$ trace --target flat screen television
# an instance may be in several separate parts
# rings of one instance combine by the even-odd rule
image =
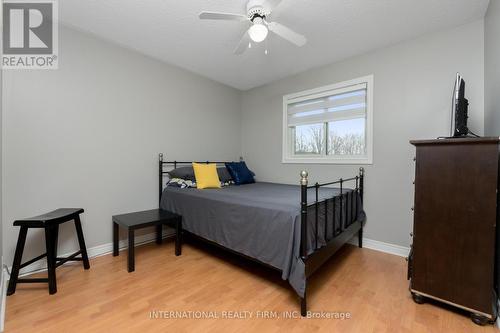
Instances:
[[[451,126],[451,130],[450,137],[463,137],[469,135],[469,130],[467,126],[468,112],[468,101],[465,97],[465,82],[462,76],[458,72],[457,74],[454,88],[453,97],[452,109]]]

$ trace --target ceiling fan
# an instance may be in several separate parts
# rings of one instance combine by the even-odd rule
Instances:
[[[300,47],[306,44],[307,39],[302,35],[295,32],[282,24],[275,22],[270,22],[268,18],[273,10],[277,7],[282,0],[249,0],[247,4],[247,14],[228,13],[218,12],[212,12],[204,11],[199,14],[199,19],[218,20],[232,20],[245,22],[250,24],[249,28],[243,36],[234,51],[235,54],[241,54],[249,47],[251,47],[251,41],[259,43],[266,39],[269,31]]]

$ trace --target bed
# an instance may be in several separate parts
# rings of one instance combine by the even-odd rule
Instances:
[[[188,165],[192,162],[164,161],[160,153],[159,164],[159,186],[160,208],[179,214],[183,217],[183,231],[277,270],[281,272],[282,278],[287,280],[301,299],[301,313],[304,317],[307,313],[307,279],[346,242],[358,233],[359,247],[362,247],[362,235],[365,216],[362,206],[363,198],[364,171],[361,167],[359,174],[349,179],[340,179],[329,183],[309,185],[307,172],[301,172],[300,185],[292,185],[261,182],[237,186],[227,186],[220,189],[208,189],[184,188],[165,186],[164,176],[168,167],[175,168],[181,165]],[[346,182],[353,184],[349,189],[345,187]],[[225,162],[206,162],[222,165]]]

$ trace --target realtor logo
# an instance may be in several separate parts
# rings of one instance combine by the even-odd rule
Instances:
[[[26,1],[14,0],[4,0],[3,5],[3,46],[2,69],[57,69],[58,65],[58,37],[57,14],[57,5],[56,0],[31,0]]]

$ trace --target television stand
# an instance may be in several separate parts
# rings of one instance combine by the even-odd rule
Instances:
[[[469,132],[465,135],[460,136],[442,137],[444,136],[437,137],[438,140],[445,139],[456,139],[473,138],[481,138],[481,136],[477,135],[474,133],[470,131],[467,131]]]

